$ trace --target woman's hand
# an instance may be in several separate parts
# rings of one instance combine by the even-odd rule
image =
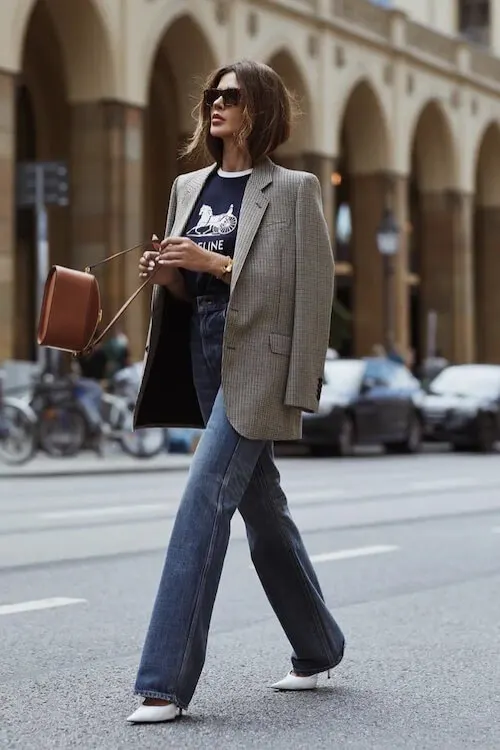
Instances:
[[[183,237],[170,237],[161,242],[161,249],[157,264],[162,267],[162,270],[167,270],[173,268],[181,268],[200,273],[213,272],[216,262],[214,258],[216,254],[202,248],[190,239]]]
[[[139,261],[139,274],[142,279],[150,278],[154,273],[154,282],[160,285],[167,286],[171,279],[172,273],[168,268],[158,266],[158,260],[160,253],[160,244],[157,236],[153,234],[152,239],[153,247],[158,248],[158,250],[149,250],[144,252]]]

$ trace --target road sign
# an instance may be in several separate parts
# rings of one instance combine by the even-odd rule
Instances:
[[[18,207],[34,207],[41,202],[45,205],[67,206],[69,202],[69,174],[67,164],[61,161],[51,161],[41,162],[22,162],[18,164],[17,170],[16,193],[16,202]]]

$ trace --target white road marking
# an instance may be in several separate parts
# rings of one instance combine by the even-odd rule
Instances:
[[[46,519],[57,520],[76,518],[82,518],[101,517],[119,515],[139,515],[152,512],[163,511],[172,507],[165,503],[157,504],[128,505],[80,509],[75,509],[64,511],[56,511],[39,513],[38,517]]]
[[[374,546],[371,546],[341,550],[333,552],[314,555],[310,558],[313,563],[317,563],[341,560],[350,559],[387,553],[397,551],[399,547],[392,545],[378,545]]]
[[[50,598],[46,599],[22,602],[21,603],[5,605],[0,605],[0,616],[18,613],[36,611],[61,607],[82,603],[87,603],[87,600],[83,599],[64,598],[61,597],[57,598]]]
[[[370,546],[340,550],[332,552],[313,555],[309,556],[312,563],[319,563],[344,560],[357,558],[374,555],[389,553],[399,550],[399,546],[389,545],[377,545],[373,546]],[[254,565],[249,565],[250,569],[254,569]]]
[[[399,486],[379,484],[372,480],[369,487],[343,487],[312,486],[310,490],[295,487],[285,492],[292,507],[309,503],[327,504],[336,502],[359,501],[367,500],[373,497],[404,497],[410,494],[429,493],[471,487],[485,488],[498,485],[498,482],[481,485],[475,477],[466,476],[432,479],[413,482]],[[100,519],[111,518],[170,514],[176,511],[179,505],[181,492],[175,494],[167,493],[162,497],[161,490],[157,493],[148,493],[150,501],[162,498],[162,502],[84,507],[56,510],[38,511],[33,515],[42,520]],[[119,501],[118,497],[112,495],[109,497],[103,496],[103,500]],[[91,500],[95,502],[95,496]]]
[[[495,533],[500,534],[500,527],[494,527],[493,529],[492,527],[492,532]]]
[[[477,486],[478,484],[477,478],[469,477],[464,477],[460,478],[440,479],[421,481],[411,483],[409,487],[411,490],[424,491],[428,491],[444,489],[457,489],[463,487],[470,487]],[[405,492],[402,489],[402,494]]]

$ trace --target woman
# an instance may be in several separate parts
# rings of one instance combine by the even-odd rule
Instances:
[[[192,462],[187,483],[176,517],[134,691],[146,700],[127,720],[134,722],[170,721],[189,705],[204,664],[209,625],[230,534],[230,520],[237,508],[244,519],[253,562],[262,584],[292,646],[292,671],[273,687],[284,691],[316,688],[318,675],[336,666],[343,657],[344,637],[325,605],[318,581],[296,526],[291,519],[273,456],[273,440],[294,440],[301,436],[301,412],[317,410],[329,333],[333,288],[333,262],[317,178],[309,174],[287,170],[273,164],[267,156],[290,137],[291,102],[282,81],[270,67],[246,60],[218,70],[210,78],[199,109],[199,122],[187,152],[192,154],[206,148],[215,165],[177,178],[172,189],[165,236],[158,253],[146,252],[140,260],[140,276],[156,273],[145,369],[135,417],[135,425],[206,426]]]

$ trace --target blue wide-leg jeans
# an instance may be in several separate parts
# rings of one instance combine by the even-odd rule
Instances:
[[[226,418],[221,382],[222,342],[227,302],[216,298],[199,297],[194,304],[191,340],[194,381],[206,427],[192,461],[185,490],[176,517],[135,684],[136,695],[170,700],[185,710],[191,701],[204,664],[210,622],[230,535],[231,518],[238,509],[244,520],[253,563],[269,601],[293,649],[292,664],[298,674],[309,675],[335,667],[343,658],[344,636],[327,608],[315,573],[298,530],[291,517],[274,460],[272,443],[248,439],[238,434]]]

